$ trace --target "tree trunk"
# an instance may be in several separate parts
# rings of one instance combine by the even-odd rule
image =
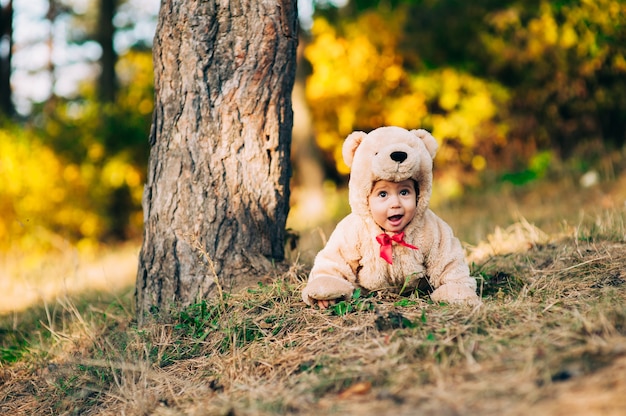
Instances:
[[[115,71],[115,67],[117,60],[117,55],[114,48],[114,44],[113,40],[115,32],[115,28],[113,22],[117,7],[117,0],[99,0],[99,8],[97,32],[96,37],[98,42],[102,49],[102,56],[100,60],[101,66],[101,72],[98,81],[98,97],[101,102],[106,103],[114,103],[117,91],[117,79]]]
[[[12,23],[13,14],[12,1],[10,0],[4,5],[0,4],[0,114],[9,117],[14,115],[14,108],[12,100],[12,91],[10,83],[13,37]]]
[[[290,143],[293,120],[291,93],[295,76],[297,37],[297,14],[295,0],[163,0],[161,7],[153,52],[155,67],[155,108],[150,136],[151,151],[147,183],[144,193],[144,242],[140,253],[136,292],[137,312],[140,323],[157,310],[166,314],[169,310],[190,304],[216,293],[216,289],[227,292],[257,282],[271,267],[271,259],[282,260],[284,256],[285,225],[289,207]]]

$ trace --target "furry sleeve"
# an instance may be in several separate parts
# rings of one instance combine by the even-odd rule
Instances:
[[[465,261],[464,252],[459,240],[454,235],[450,226],[428,209],[425,215],[425,235],[433,239],[424,246],[429,248],[426,257],[426,269],[432,285],[435,290],[431,293],[431,300],[436,301],[480,303],[480,301],[476,293],[476,280],[470,276],[468,265]]]
[[[316,256],[307,284],[303,291],[302,296],[305,303],[312,305],[312,299],[324,300],[350,297],[356,286],[356,273],[360,258],[359,248],[360,244],[360,232],[364,227],[358,223],[359,219],[355,214],[350,214],[339,223],[331,235],[326,245]]]

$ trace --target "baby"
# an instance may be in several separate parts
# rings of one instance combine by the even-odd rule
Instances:
[[[433,291],[430,295],[433,301],[480,303],[476,291],[476,281],[470,276],[461,245],[448,225],[428,208],[432,187],[432,161],[437,149],[437,141],[425,130],[407,130],[397,127],[382,127],[369,133],[355,132],[348,136],[343,147],[343,158],[351,170],[349,196],[352,212],[339,223],[325,246],[317,255],[302,297],[307,304],[326,308],[337,300],[350,297],[355,288],[362,288],[365,292],[381,290],[408,293],[416,289],[421,281],[426,281]]]

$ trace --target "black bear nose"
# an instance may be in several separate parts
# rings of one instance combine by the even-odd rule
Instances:
[[[390,154],[391,159],[395,161],[400,163],[407,159],[407,153],[405,152],[399,151],[395,151]]]

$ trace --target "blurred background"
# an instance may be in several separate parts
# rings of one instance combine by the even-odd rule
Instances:
[[[309,262],[339,218],[348,213],[346,186],[349,171],[340,158],[343,139],[354,130],[368,131],[383,125],[430,129],[441,145],[436,159],[433,209],[452,225],[464,244],[477,244],[498,226],[502,228],[523,218],[556,231],[599,209],[625,210],[626,72],[626,2],[609,0],[563,1],[445,0],[298,0],[301,28],[294,105],[292,200],[288,226],[301,239],[292,256]],[[77,263],[81,255],[104,258],[103,250],[128,250],[127,268],[135,267],[142,226],[141,198],[148,157],[148,136],[153,106],[152,42],[159,8],[159,0],[0,0],[0,280],[6,286],[19,279],[31,279],[33,286],[51,271],[50,253],[67,255]]]

